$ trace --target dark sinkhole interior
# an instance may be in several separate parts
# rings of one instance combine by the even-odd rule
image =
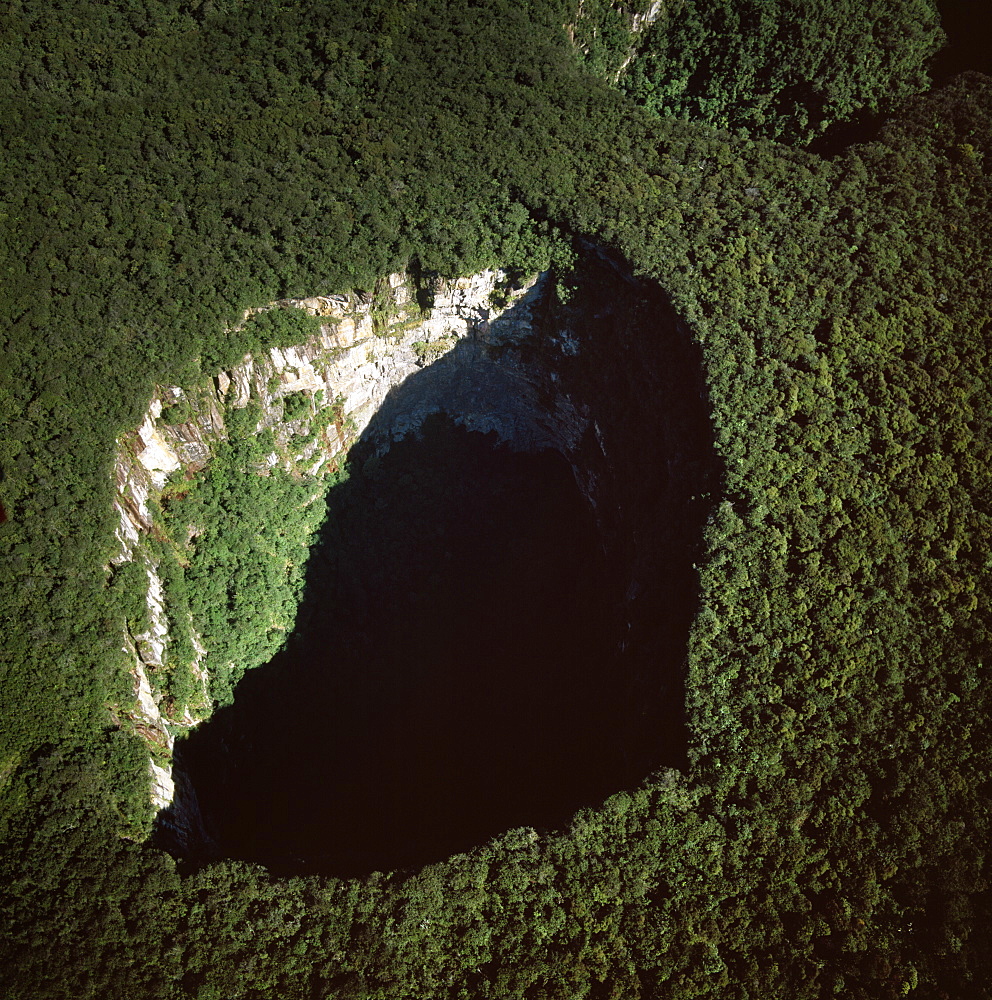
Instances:
[[[246,674],[233,702],[176,746],[178,787],[194,788],[205,835],[181,852],[194,861],[228,857],[259,862],[282,874],[318,872],[344,876],[419,866],[471,848],[514,827],[554,828],[663,765],[680,766],[685,756],[683,660],[696,595],[692,564],[705,510],[696,493],[706,464],[697,451],[709,448],[705,408],[684,345],[637,384],[593,380],[581,388],[591,397],[621,393],[602,413],[619,443],[607,465],[601,436],[582,443],[602,493],[594,507],[578,487],[572,464],[554,449],[524,454],[438,414],[377,458],[368,444],[352,449],[349,479],[330,490],[326,523],[309,565],[295,636],[270,664]],[[597,327],[631,324],[630,303],[596,313]],[[628,287],[618,295],[645,306],[644,296]],[[643,400],[624,400],[621,392],[644,390]],[[646,310],[673,337],[670,321]],[[656,410],[662,395],[671,420]]]

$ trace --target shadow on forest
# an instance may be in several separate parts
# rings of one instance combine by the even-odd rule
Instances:
[[[977,71],[987,74],[992,73],[992,57],[988,42],[988,5],[977,0],[937,0],[937,8],[940,15],[941,25],[947,35],[947,43],[932,60],[931,73],[936,85],[943,85],[956,75],[969,71]]]
[[[947,42],[929,61],[928,66],[934,88],[944,87],[960,74],[972,71],[992,74],[992,63],[985,25],[988,18],[988,7],[977,0],[937,0],[941,26],[947,34]],[[834,123],[807,147],[808,151],[826,158],[842,155],[849,147],[874,141],[892,116],[863,109],[847,119]]]
[[[663,764],[681,765],[685,748],[683,662],[696,591],[690,556],[701,534],[702,508],[689,502],[704,463],[636,452],[656,440],[637,441],[613,472],[630,480],[605,497],[612,513],[597,516],[578,488],[571,464],[557,451],[520,452],[438,414],[379,456],[370,432],[350,453],[350,478],[329,492],[327,519],[311,558],[296,631],[284,650],[267,666],[250,671],[238,685],[235,701],[176,746],[176,768],[194,788],[211,845],[192,849],[192,860],[231,857],[264,863],[279,874],[314,872],[350,876],[438,861],[516,826],[554,827]],[[636,420],[646,406],[668,436],[685,431],[690,418],[697,448],[711,449],[702,403],[688,404],[679,391],[702,384],[680,359],[669,358],[661,381],[672,398],[613,404]],[[617,543],[617,512],[631,490],[641,498],[658,538]],[[391,394],[375,423],[390,427],[388,408],[438,377],[430,365]],[[596,317],[597,326],[626,322],[608,303]],[[603,462],[602,448],[592,441],[587,452]],[[169,810],[160,827],[168,840]]]

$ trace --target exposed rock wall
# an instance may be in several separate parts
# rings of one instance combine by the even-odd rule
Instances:
[[[298,307],[323,320],[318,338],[289,348],[273,348],[260,357],[247,356],[239,365],[216,374],[213,387],[157,387],[140,428],[118,440],[116,471],[119,552],[114,563],[128,562],[138,542],[153,526],[147,503],[176,471],[197,471],[208,463],[214,443],[226,436],[224,413],[228,407],[243,408],[252,397],[261,403],[264,415],[258,429],[273,427],[279,445],[289,444],[292,428],[284,419],[284,399],[299,392],[308,395],[316,408],[340,404],[343,421],[336,440],[313,445],[304,454],[272,454],[271,465],[281,461],[288,468],[315,476],[363,432],[391,389],[464,340],[500,347],[523,340],[533,332],[533,312],[543,283],[538,277],[512,289],[504,271],[490,271],[440,284],[429,310],[420,310],[406,274],[389,275],[386,303],[357,295],[318,297],[275,303],[276,307]],[[163,409],[182,400],[189,404],[195,415],[173,426],[162,422]],[[375,312],[386,312],[390,319],[378,331]]]
[[[205,843],[192,790],[174,787],[171,764],[174,735],[199,721],[198,713],[167,707],[148,675],[168,661],[173,640],[152,545],[155,500],[169,480],[202,470],[226,433],[226,415],[253,402],[259,406],[256,433],[269,428],[275,445],[257,471],[280,465],[323,496],[322,476],[357,442],[364,457],[378,455],[440,411],[471,430],[490,432],[519,451],[554,449],[570,463],[578,486],[595,511],[607,564],[610,630],[616,637],[617,675],[626,677],[627,719],[639,719],[646,757],[655,752],[658,727],[671,729],[673,746],[681,737],[664,719],[665,707],[649,714],[642,706],[657,703],[660,683],[678,703],[681,680],[677,667],[658,669],[682,648],[692,612],[692,547],[706,510],[709,485],[716,477],[704,382],[691,335],[657,288],[644,284],[602,249],[588,245],[573,277],[578,290],[562,305],[542,275],[516,287],[498,270],[439,285],[420,298],[407,275],[390,275],[374,297],[334,296],[279,303],[273,307],[304,309],[321,319],[320,333],[304,343],[247,358],[199,387],[158,387],[139,429],[119,439],[116,472],[119,551],[113,562],[140,561],[147,570],[148,628],[124,639],[134,663],[133,725],[149,742],[154,804],[161,809],[175,797],[167,819],[177,841]],[[207,692],[211,652],[200,643],[197,621],[188,621],[188,635],[196,655],[192,673]],[[335,419],[320,436],[298,431],[330,406]],[[162,418],[170,408],[185,418],[181,423]],[[203,698],[201,717],[209,714],[210,698]]]
[[[540,275],[514,287],[503,271],[487,271],[429,289],[430,308],[421,308],[409,275],[389,275],[376,295],[323,296],[277,303],[267,308],[300,308],[321,319],[320,334],[304,343],[251,356],[200,387],[157,386],[140,427],[119,439],[115,467],[118,552],[112,563],[141,562],[147,570],[148,629],[137,635],[124,634],[124,645],[133,662],[135,703],[128,715],[151,749],[152,800],[160,810],[175,796],[170,764],[177,729],[194,725],[200,720],[187,710],[180,718],[168,717],[149,677],[168,660],[171,637],[156,562],[147,542],[155,528],[154,502],[171,479],[195,474],[209,463],[216,443],[226,438],[225,413],[257,401],[262,411],[256,430],[272,429],[276,446],[266,461],[312,481],[319,496],[322,472],[336,464],[359,435],[378,441],[383,451],[393,439],[414,431],[430,413],[443,410],[472,429],[492,431],[522,450],[552,446],[567,453],[578,441],[586,422],[564,397],[549,408],[550,376],[543,364],[521,361],[518,347],[534,333],[545,284]],[[298,425],[333,405],[335,419],[324,434],[299,447]],[[188,624],[197,656],[193,668],[203,687],[205,705],[210,658],[200,644],[196,621]],[[307,415],[287,420],[287,398],[305,396]],[[187,419],[169,422],[168,414],[178,411]],[[417,382],[417,391],[403,390]]]

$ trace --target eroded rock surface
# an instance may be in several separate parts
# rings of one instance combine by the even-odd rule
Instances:
[[[226,431],[226,413],[257,403],[257,431],[272,429],[274,446],[256,471],[281,466],[322,495],[322,475],[349,455],[372,478],[397,442],[416,436],[439,413],[461,430],[489,435],[495,446],[519,453],[559,455],[592,519],[593,554],[581,561],[597,579],[596,595],[582,617],[597,621],[597,638],[580,644],[598,650],[581,683],[607,711],[597,725],[611,750],[596,779],[599,792],[576,790],[575,807],[660,765],[679,766],[684,748],[682,673],[685,645],[695,601],[693,568],[710,485],[716,479],[705,387],[693,338],[658,289],[638,280],[606,252],[590,246],[571,281],[571,296],[559,296],[546,276],[513,287],[503,272],[488,272],[436,287],[427,304],[404,275],[390,277],[374,303],[361,295],[317,297],[279,305],[305,309],[322,320],[320,335],[304,343],[248,358],[198,389],[159,388],[140,428],[120,441],[118,467],[121,560],[147,560],[149,611],[156,622],[155,566],[142,541],[152,527],[152,500],[168,481],[203,468]],[[172,775],[169,766],[174,732],[198,719],[169,717],[143,669],[168,659],[172,637],[155,626],[134,639],[136,704],[132,717],[157,747],[152,769],[156,807],[167,804],[172,780],[174,804],[162,814],[175,850],[202,857],[223,857],[225,849],[208,834],[189,774]],[[255,744],[257,727],[238,728],[251,700],[238,694],[222,754],[239,765],[234,747]],[[312,578],[296,624],[320,614],[321,596],[332,591],[326,574]],[[300,434],[300,424],[330,405],[337,417],[317,439]],[[378,700],[395,696],[387,691],[358,693],[371,724]],[[362,643],[344,635],[352,614],[317,645]],[[197,645],[197,677],[207,685],[211,651]],[[182,404],[191,417],[171,426],[161,419],[162,410]],[[305,397],[310,416],[287,418],[287,402]],[[500,705],[527,704],[527,695],[500,692]],[[395,531],[431,534],[422,517]],[[427,830],[421,860],[439,849]],[[270,807],[260,800],[244,813],[261,816]],[[428,599],[423,614],[431,614],[448,600]],[[378,654],[374,643],[355,663],[366,664]],[[273,768],[268,752],[256,755],[258,768]],[[505,651],[506,662],[529,662],[526,655]],[[542,767],[520,762],[520,774],[538,773]],[[227,779],[214,776],[203,787],[223,787]],[[368,601],[381,594],[378,583],[369,585]],[[555,683],[569,687],[558,663]],[[526,792],[537,803],[544,797],[537,787]],[[353,671],[358,684],[367,673],[364,666]],[[507,620],[506,632],[526,632]],[[293,766],[306,773],[311,764],[298,761]],[[219,816],[213,802],[203,816]]]
[[[276,447],[265,460],[314,481],[315,496],[320,494],[322,473],[336,464],[375,418],[382,446],[416,429],[429,414],[444,410],[469,426],[495,430],[523,451],[548,442],[556,434],[573,439],[582,419],[566,411],[554,429],[542,428],[543,415],[536,396],[546,378],[516,360],[501,368],[496,358],[534,333],[534,312],[545,284],[541,275],[514,285],[504,271],[492,270],[439,284],[430,291],[430,309],[421,309],[409,275],[391,274],[375,297],[359,294],[314,297],[277,303],[274,308],[300,308],[321,319],[320,335],[295,346],[272,349],[215,375],[211,383],[193,387],[157,386],[140,427],[119,439],[115,466],[118,553],[112,561],[117,565],[136,560],[147,568],[146,600],[151,624],[147,632],[123,638],[134,663],[135,704],[127,714],[154,751],[150,764],[153,805],[161,809],[175,794],[169,764],[175,732],[200,720],[188,710],[169,718],[149,677],[169,656],[170,636],[155,559],[145,542],[155,527],[151,505],[170,481],[195,474],[209,463],[216,443],[227,438],[225,413],[257,402],[261,414],[255,431],[272,429]],[[299,448],[300,426],[331,405],[337,417],[324,434]],[[189,637],[198,654],[192,669],[207,692],[210,651],[200,648],[197,622],[189,622]],[[413,376],[436,371],[430,378],[433,389],[409,402],[400,387]],[[292,420],[285,418],[288,398],[307,398],[307,415]],[[181,408],[188,418],[172,423],[162,416]]]

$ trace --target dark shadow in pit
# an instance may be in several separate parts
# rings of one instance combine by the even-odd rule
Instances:
[[[946,84],[959,74],[970,71],[976,71],[986,74],[992,73],[992,56],[988,42],[988,5],[980,0],[937,0],[937,7],[940,14],[941,25],[947,35],[947,42],[932,60],[930,69],[935,85],[940,86]]]
[[[807,145],[807,151],[827,159],[843,155],[851,146],[869,143],[877,139],[883,127],[889,120],[888,116],[866,110],[853,113],[850,117],[833,123],[819,136]]]
[[[271,664],[246,674],[233,702],[176,747],[179,788],[194,788],[205,835],[177,850],[173,809],[160,816],[159,841],[194,862],[229,857],[262,863],[278,874],[323,873],[346,877],[431,863],[520,825],[551,829],[660,766],[679,766],[685,760],[684,658],[696,596],[694,571],[708,488],[716,473],[698,356],[666,303],[605,258],[590,256],[577,278],[581,290],[564,308],[548,297],[539,307],[543,322],[583,337],[597,329],[603,341],[587,358],[566,356],[550,340],[502,359],[499,392],[548,392],[550,385],[511,383],[545,351],[562,386],[590,417],[570,462],[553,449],[522,453],[437,414],[381,455],[381,430],[409,411],[410,399],[436,390],[437,370],[426,368],[392,392],[374,425],[351,453],[350,478],[329,494],[327,520],[311,557],[295,634]],[[469,342],[456,347],[482,366],[486,351]],[[578,485],[593,489],[595,509]]]

